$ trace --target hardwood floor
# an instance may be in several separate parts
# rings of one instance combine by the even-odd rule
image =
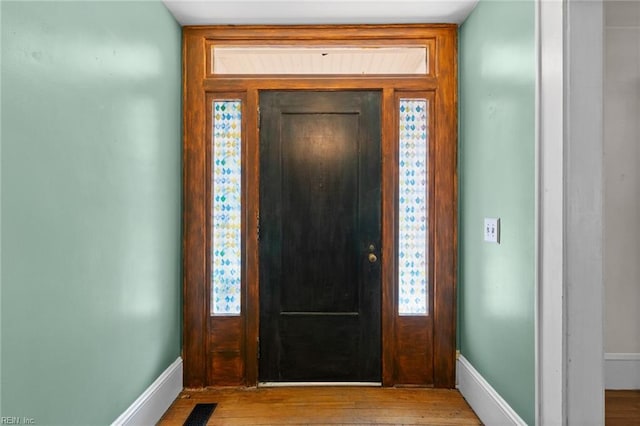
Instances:
[[[605,393],[605,422],[606,426],[625,426],[640,425],[640,390],[607,390]]]
[[[184,390],[159,422],[159,426],[182,425],[196,403],[217,403],[218,405],[207,425],[317,425],[321,424],[342,425],[400,424],[407,425],[480,425],[481,423],[459,392],[455,390],[413,388],[329,387],[286,387],[282,388],[227,388],[211,390]]]

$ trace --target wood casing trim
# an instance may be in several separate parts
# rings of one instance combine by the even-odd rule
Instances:
[[[204,231],[205,213],[203,187],[204,183],[205,155],[204,138],[202,134],[204,121],[204,93],[200,88],[204,65],[202,54],[203,40],[196,34],[184,30],[183,35],[183,170],[183,320],[183,344],[184,382],[187,387],[205,387],[205,321],[206,315],[204,291],[205,275],[205,258],[204,250],[206,243]]]
[[[183,248],[184,258],[183,292],[184,300],[183,349],[185,386],[195,388],[217,385],[256,385],[258,380],[259,294],[259,264],[258,235],[260,164],[259,150],[258,105],[260,90],[380,90],[382,94],[382,288],[382,385],[410,384],[398,380],[398,344],[396,340],[399,324],[396,305],[397,267],[395,258],[397,250],[397,122],[396,101],[398,93],[431,94],[434,105],[431,117],[435,137],[431,151],[435,168],[441,172],[434,180],[429,197],[437,201],[430,208],[433,255],[429,281],[436,283],[432,296],[433,342],[432,385],[451,389],[455,384],[455,339],[456,301],[455,294],[457,239],[457,178],[456,174],[457,136],[457,29],[456,25],[437,25],[319,26],[236,26],[184,27],[183,32],[183,103],[184,107],[183,174]],[[242,312],[232,333],[243,337],[237,348],[216,347],[216,341],[229,342],[231,337],[222,334],[210,337],[216,317],[209,317],[208,243],[209,239],[208,160],[210,129],[206,101],[231,96],[243,99],[243,181],[244,205],[242,235],[243,245],[243,293]],[[422,76],[211,76],[208,71],[210,46],[215,42],[265,44],[275,40],[279,42],[333,43],[351,40],[361,45],[378,44],[385,39],[389,44],[429,42],[429,75]],[[214,372],[213,353],[226,357],[224,371]]]
[[[259,252],[258,231],[259,223],[260,165],[258,116],[257,107],[251,107],[247,113],[246,121],[252,124],[247,129],[246,135],[247,149],[247,178],[246,203],[247,227],[248,231],[244,239],[246,246],[247,261],[245,266],[247,281],[245,285],[245,295],[244,302],[246,307],[245,332],[246,337],[245,370],[247,384],[256,384],[258,380],[258,363],[257,356],[259,348],[258,340],[259,326]],[[247,89],[247,105],[255,106],[259,105],[259,94],[257,89]]]
[[[434,198],[435,204],[434,245],[435,249],[434,268],[434,316],[434,383],[435,387],[453,388],[455,384],[455,360],[456,338],[456,306],[457,252],[457,115],[458,108],[457,87],[457,32],[452,32],[449,37],[442,37],[438,39],[437,53],[439,86],[436,92],[436,120],[434,124],[436,143],[435,161],[436,165]]]
[[[395,254],[395,226],[397,214],[397,172],[398,154],[396,138],[397,134],[397,123],[394,112],[395,104],[394,90],[390,88],[384,88],[382,94],[382,177],[381,182],[382,204],[382,254],[381,258],[382,302],[381,316],[382,324],[382,383],[389,386],[395,384],[396,368],[395,364],[396,354],[395,336],[396,298],[396,290],[397,262]]]

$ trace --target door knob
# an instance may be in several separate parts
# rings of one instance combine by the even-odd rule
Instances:
[[[375,263],[377,260],[377,256],[373,253],[369,253],[368,258],[368,259],[370,263]]]

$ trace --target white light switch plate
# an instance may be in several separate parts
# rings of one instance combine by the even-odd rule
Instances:
[[[500,243],[500,218],[484,218],[484,241],[494,243]]]

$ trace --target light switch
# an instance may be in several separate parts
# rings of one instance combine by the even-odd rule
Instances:
[[[500,218],[484,218],[484,241],[494,243],[500,243]]]

